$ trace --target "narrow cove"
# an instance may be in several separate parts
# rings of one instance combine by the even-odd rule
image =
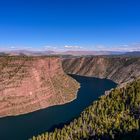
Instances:
[[[26,140],[30,137],[46,131],[50,131],[54,130],[55,127],[60,128],[65,124],[70,122],[72,120],[80,115],[80,113],[94,101],[98,99],[101,95],[103,95],[106,90],[111,90],[109,89],[114,88],[118,85],[117,84],[110,80],[106,79],[102,79],[91,77],[87,77],[74,75],[70,75],[79,82],[81,86],[77,94],[77,99],[76,99],[69,103],[62,105],[58,105],[54,106],[27,114],[18,116],[7,117],[3,118],[0,119],[0,136],[2,140]]]

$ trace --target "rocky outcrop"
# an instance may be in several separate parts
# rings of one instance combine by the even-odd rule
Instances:
[[[117,83],[122,85],[122,83],[124,84],[131,81],[136,78],[140,76],[140,58],[128,57],[113,57],[101,56],[97,56],[95,57],[84,57],[76,58],[64,59],[63,62],[63,68],[66,73],[72,74],[76,74],[86,76],[90,76],[102,78],[107,78],[112,80]]]
[[[75,80],[68,76],[64,73],[61,64],[61,60],[57,57],[36,57],[14,56],[5,56],[1,57],[0,58],[0,117],[14,115],[22,114],[34,111],[40,109],[48,107],[54,105],[63,104],[72,100],[76,98],[76,93],[79,87],[79,85]]]

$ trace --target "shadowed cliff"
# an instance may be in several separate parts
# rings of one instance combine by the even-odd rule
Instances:
[[[76,58],[64,59],[63,62],[63,68],[65,72],[71,74],[75,74],[79,75],[97,77],[102,78],[106,78],[110,79],[119,84],[127,82],[129,82],[140,76],[140,58],[134,57],[136,58],[130,57],[109,57],[101,56],[98,56],[94,57],[84,57]]]

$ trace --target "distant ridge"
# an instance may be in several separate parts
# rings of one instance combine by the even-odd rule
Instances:
[[[5,53],[10,56],[24,56],[22,55],[29,56],[39,56],[46,55],[50,55],[54,53],[54,51],[35,51],[21,50],[15,50],[13,51],[2,52],[0,53]]]
[[[44,51],[39,51],[23,50],[15,50],[11,51],[4,51],[0,52],[0,56],[6,55],[13,56],[37,56],[52,55],[64,55],[79,56],[90,56],[105,55],[114,55],[129,56],[140,56],[140,51],[127,52],[115,51],[76,51],[72,50],[68,51],[54,51],[50,50]]]
[[[125,54],[123,52],[111,51],[68,51],[64,52],[64,54],[78,56],[91,55],[96,55],[94,56],[99,55],[116,55]]]
[[[80,56],[84,56],[91,55],[95,56],[100,55],[120,55],[124,54],[124,52],[110,51],[72,51],[74,50],[70,51],[61,51],[61,52],[49,50],[47,51],[37,51],[21,50],[15,50],[11,51],[0,52],[0,55],[6,54],[10,56],[24,56],[22,55],[29,56],[36,56],[51,55],[65,55]]]
[[[128,52],[123,55],[128,56],[137,56],[135,57],[140,56],[140,51],[134,51],[132,52]]]

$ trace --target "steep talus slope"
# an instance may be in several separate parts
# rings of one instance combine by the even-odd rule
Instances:
[[[63,62],[63,67],[65,72],[71,74],[75,74],[87,76],[91,76],[103,78],[107,78],[112,80],[119,84],[127,82],[132,80],[140,76],[140,58],[126,57],[112,57],[98,56],[96,57],[84,57],[76,58],[64,59]]]
[[[66,75],[63,71],[61,64],[61,60],[57,57],[35,57],[13,56],[6,56],[4,57],[0,57],[0,117],[5,116],[16,115],[31,112],[36,110],[54,105],[61,104],[68,102],[76,98],[76,93],[79,87],[79,84],[74,80],[70,77]]]

